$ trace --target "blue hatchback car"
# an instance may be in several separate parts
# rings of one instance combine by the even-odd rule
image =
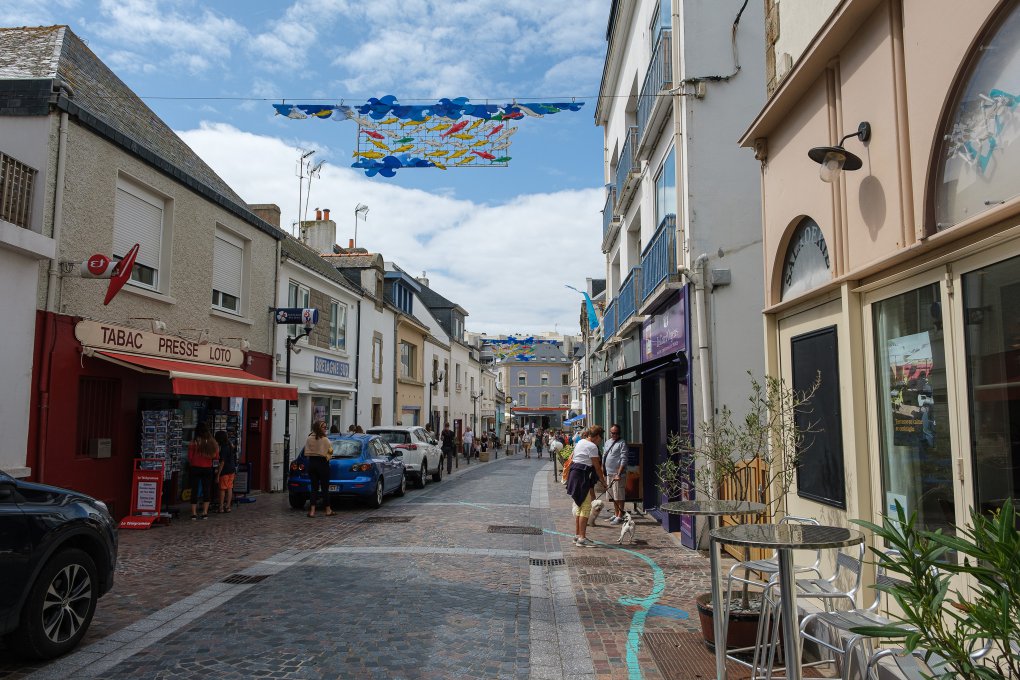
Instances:
[[[380,507],[386,494],[393,493],[398,496],[403,496],[406,490],[406,482],[404,465],[400,454],[379,436],[362,434],[328,435],[333,447],[333,452],[330,462],[329,501],[345,497],[361,498],[374,508]],[[310,498],[311,485],[307,469],[307,461],[303,449],[290,466],[288,482],[289,501],[292,508],[302,509]]]

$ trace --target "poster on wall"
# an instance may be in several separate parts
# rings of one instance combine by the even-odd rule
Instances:
[[[916,447],[923,443],[929,449],[935,446],[934,398],[930,380],[933,367],[933,358],[929,333],[924,332],[890,339],[888,345],[890,380],[889,406],[893,417],[893,445]]]

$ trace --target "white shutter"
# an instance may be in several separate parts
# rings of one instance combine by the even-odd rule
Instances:
[[[241,298],[242,267],[243,263],[243,247],[237,240],[217,231],[214,241],[213,264],[213,289],[238,298]]]
[[[123,258],[135,243],[141,244],[136,263],[159,270],[163,214],[162,202],[158,205],[118,186],[115,204],[114,227],[114,255]]]

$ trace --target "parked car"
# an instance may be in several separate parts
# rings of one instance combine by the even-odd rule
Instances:
[[[379,436],[366,434],[347,434],[343,435],[328,435],[334,450],[330,461],[329,500],[347,497],[361,498],[374,508],[380,507],[386,494],[404,495],[406,488],[405,468],[401,455]],[[301,452],[291,464],[288,480],[289,501],[292,508],[301,509],[310,498],[311,485],[307,469],[307,460],[302,446]]]
[[[87,632],[96,609],[98,599],[112,588],[117,556],[116,524],[104,503],[79,492],[15,479],[0,470],[0,628],[8,649],[23,656],[42,659],[55,657],[71,651]]]
[[[378,434],[395,449],[402,451],[405,468],[408,474],[421,489],[425,487],[429,474],[434,482],[441,481],[444,461],[442,451],[437,441],[422,426],[395,426],[375,426],[368,430],[368,434]]]

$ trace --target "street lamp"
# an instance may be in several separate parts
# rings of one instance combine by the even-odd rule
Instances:
[[[310,335],[314,328],[314,323],[309,316],[304,325],[304,332],[292,337],[288,335],[285,342],[286,352],[285,383],[290,384],[291,364],[291,352],[300,350],[293,347],[299,340]],[[290,458],[290,432],[289,421],[290,399],[285,399],[284,438],[283,483],[285,493],[288,489],[287,484],[289,474]]]
[[[359,215],[362,215],[367,222],[367,214],[369,210],[368,206],[359,202],[354,209],[355,226],[354,233],[354,247],[357,248],[357,231]]]
[[[439,432],[439,422],[433,422],[434,418],[434,413],[432,407],[432,399],[433,389],[438,385],[442,383],[445,377],[445,372],[439,371],[437,375],[434,375],[434,380],[429,382],[429,422],[433,424],[433,427],[436,432]]]

